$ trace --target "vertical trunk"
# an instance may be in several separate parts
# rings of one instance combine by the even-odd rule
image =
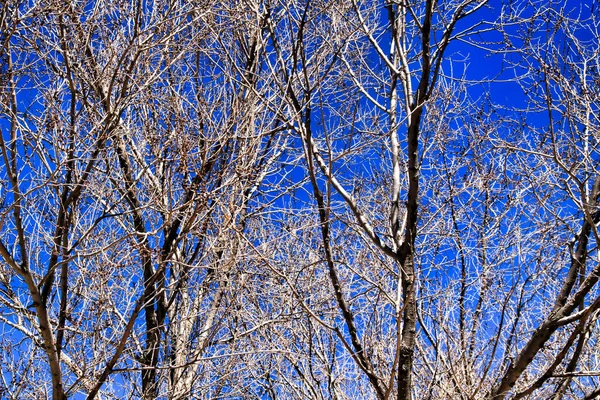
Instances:
[[[403,324],[398,367],[398,389],[397,396],[398,400],[410,400],[412,388],[412,371],[414,355],[414,349],[416,341],[416,307],[414,281],[414,265],[412,253],[407,259],[404,265],[404,269],[408,272],[407,277],[402,282],[404,306],[402,320]]]
[[[419,135],[421,118],[423,109],[422,104],[425,100],[425,95],[428,84],[428,69],[427,74],[423,76],[420,82],[416,98],[417,103],[413,105],[407,134],[408,148],[408,195],[406,204],[407,210],[407,218],[404,242],[399,251],[400,270],[403,292],[403,324],[398,371],[398,399],[408,400],[411,398],[412,384],[411,376],[416,338],[416,296],[414,284],[415,277],[414,258],[414,250],[418,218],[419,170]]]
[[[67,399],[63,388],[61,367],[54,340],[52,333],[52,328],[46,307],[42,300],[40,293],[31,275],[28,271],[21,271],[21,275],[25,281],[32,297],[39,323],[39,331],[42,337],[44,350],[48,358],[52,381],[52,400],[60,400]]]

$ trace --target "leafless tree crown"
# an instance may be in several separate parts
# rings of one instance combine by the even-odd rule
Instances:
[[[127,398],[158,399],[242,398],[269,399],[592,399],[600,396],[600,232],[600,16],[598,1],[369,0],[154,0],[116,1],[2,0],[0,12],[0,397],[8,399]]]

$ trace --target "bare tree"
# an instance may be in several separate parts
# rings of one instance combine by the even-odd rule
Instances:
[[[302,141],[307,167],[318,212],[324,262],[327,266],[330,287],[343,323],[330,326],[370,384],[378,398],[411,398],[413,390],[412,375],[417,337],[417,271],[415,267],[420,188],[420,171],[423,161],[421,151],[425,108],[435,108],[439,81],[447,47],[453,41],[467,36],[478,28],[476,24],[463,31],[455,32],[456,24],[482,8],[486,2],[448,2],[442,6],[428,1],[413,4],[391,3],[383,5],[351,1],[330,9],[327,3],[303,2],[290,4],[285,12],[297,15],[290,35],[277,35],[284,30],[271,25],[270,32],[280,63],[286,65],[280,85],[288,102],[291,122]],[[374,265],[359,267],[356,258],[361,253],[344,255],[335,250],[349,251],[333,233],[337,213],[352,215],[341,220],[350,229],[357,230],[375,253],[366,257],[378,260]],[[348,166],[355,162],[382,172],[380,178],[354,174]],[[341,278],[341,269],[349,268],[346,284]],[[358,194],[360,189],[374,191],[373,196]],[[364,180],[365,189],[354,183],[354,179]],[[393,346],[379,346],[377,340]],[[394,310],[382,314],[380,308]],[[374,201],[378,205],[374,210],[370,203]],[[383,155],[384,159],[367,160]],[[377,337],[388,330],[388,336]],[[358,155],[364,159],[351,160]]]
[[[543,300],[543,312],[538,318],[535,327],[514,350],[514,357],[491,394],[495,398],[506,398],[509,394],[516,398],[523,398],[546,388],[556,398],[567,396],[581,396],[591,398],[598,394],[597,364],[588,358],[596,349],[597,318],[600,305],[597,284],[598,279],[597,250],[598,198],[600,194],[600,179],[597,168],[598,112],[598,18],[591,7],[571,8],[551,4],[539,10],[539,15],[519,37],[510,38],[509,45],[514,48],[517,43],[524,43],[518,55],[530,76],[522,81],[523,90],[529,95],[528,112],[545,112],[545,124],[539,127],[531,123],[524,135],[530,142],[516,141],[514,146],[503,145],[545,165],[545,180],[531,184],[535,194],[535,201],[546,216],[560,221],[555,231],[570,233],[557,247],[562,252],[549,251],[557,256],[552,263],[562,269],[553,278],[551,297]],[[524,165],[532,179],[539,175],[531,161]],[[534,30],[543,25],[545,34],[541,37]],[[540,365],[535,364],[538,359],[548,360]]]
[[[496,23],[482,23],[468,17],[491,10],[480,2],[375,5],[349,2],[330,9],[327,3],[301,2],[288,5],[269,29],[278,59],[286,67],[279,84],[288,103],[288,118],[302,141],[307,173],[311,183],[321,239],[320,252],[339,319],[325,319],[317,308],[305,306],[311,318],[333,333],[378,398],[440,396],[450,398],[540,396],[540,387],[561,397],[577,375],[593,386],[594,368],[574,373],[580,355],[595,348],[594,340],[588,343],[595,323],[595,273],[579,274],[589,257],[588,240],[596,226],[593,127],[597,125],[595,97],[598,26],[589,10],[529,3],[500,8]],[[460,59],[447,50],[456,42],[470,41],[474,47],[507,56],[496,60],[507,65],[498,80],[515,71],[507,87],[530,98],[522,107],[491,100],[492,88],[483,96],[472,98],[478,83],[467,75],[456,75],[443,63],[455,59],[452,66],[460,65]],[[571,272],[563,276],[549,266],[567,263]],[[357,248],[342,238],[355,237],[364,243]],[[577,209],[586,222],[576,229]],[[416,387],[410,382],[415,372],[420,379]],[[580,292],[575,292],[576,282],[585,283]],[[293,295],[303,298],[297,283]],[[520,390],[511,391],[521,376]],[[557,39],[564,43],[564,48],[555,48]],[[364,251],[375,251],[365,261]],[[543,77],[531,83],[530,76]],[[557,298],[550,308],[548,298]],[[292,27],[282,30],[276,23]],[[570,248],[570,262],[564,258]]]
[[[478,0],[418,1],[237,1],[77,2],[8,0],[0,4],[0,153],[0,255],[1,397],[66,399],[77,394],[93,398],[399,398],[593,398],[598,395],[598,224],[599,29],[593,2],[574,5],[533,2],[498,4]],[[489,62],[485,70],[472,64]]]
[[[9,386],[20,389],[27,380],[52,382],[27,395],[44,398],[43,389],[59,400],[81,390],[91,399],[101,392],[118,398],[128,392],[152,399],[167,393],[173,398],[186,398],[198,384],[201,360],[216,339],[224,340],[221,331],[236,300],[223,301],[229,291],[248,290],[234,283],[239,276],[244,232],[249,216],[249,204],[262,180],[269,174],[280,148],[279,122],[264,111],[270,73],[263,73],[263,17],[259,8],[234,7],[222,15],[217,3],[96,4],[92,7],[77,3],[43,2],[34,4],[18,3],[2,6],[3,72],[2,150],[4,170],[1,253],[4,261],[2,285],[3,322],[13,335],[42,350],[46,357]],[[263,320],[235,328],[238,337],[261,326]],[[207,382],[228,371],[205,371]],[[133,370],[141,372],[139,381],[131,378]]]

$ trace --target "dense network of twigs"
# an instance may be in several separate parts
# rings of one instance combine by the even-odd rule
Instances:
[[[372,0],[2,0],[0,8],[0,397],[8,399],[127,398],[160,399],[225,398],[286,399],[592,399],[600,395],[599,289],[600,103],[600,19],[596,1]]]

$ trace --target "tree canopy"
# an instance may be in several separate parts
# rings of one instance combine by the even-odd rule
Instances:
[[[9,399],[126,398],[160,399],[223,398],[290,399],[591,399],[600,396],[600,253],[600,15],[597,1],[479,0],[239,0],[155,0],[115,1],[4,0],[0,5],[0,383],[0,397]]]

